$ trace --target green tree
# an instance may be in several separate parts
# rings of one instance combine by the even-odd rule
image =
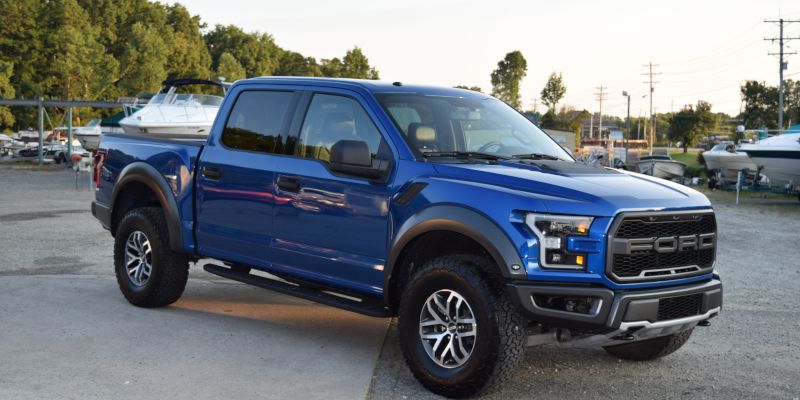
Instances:
[[[166,64],[168,75],[173,78],[186,77],[209,77],[211,58],[199,28],[204,27],[198,16],[192,16],[185,7],[179,4],[167,6],[167,21],[169,29],[165,41],[170,49]]]
[[[522,79],[526,76],[527,70],[527,62],[520,51],[513,51],[506,54],[503,60],[499,61],[497,68],[491,73],[492,95],[519,109],[521,106],[521,95],[520,88]]]
[[[44,3],[38,0],[0,0],[0,8],[2,12],[0,19],[0,61],[11,63],[13,67],[12,73],[8,77],[15,90],[16,95],[23,97],[37,97],[43,94],[38,75],[39,71],[38,67],[43,64],[44,57],[41,38],[43,31],[39,25],[39,17]]]
[[[747,81],[740,89],[742,99],[744,103],[744,109],[740,115],[747,129],[752,129],[766,127],[770,129],[777,128],[778,91],[776,87],[770,86],[763,82],[751,81]]]
[[[13,65],[9,62],[0,61],[0,98],[15,98],[15,92],[10,79],[13,73]],[[12,126],[16,120],[8,107],[0,107],[0,128],[6,128]]]
[[[541,127],[546,128],[556,129],[558,126],[557,116],[554,110],[550,109],[543,115],[540,121]]]
[[[167,78],[167,71],[166,62],[169,51],[168,47],[161,35],[141,23],[137,23],[133,25],[124,51],[120,58],[122,68],[119,78],[118,85],[122,92],[134,95],[140,92],[155,92],[160,88],[162,81]]]
[[[43,73],[40,78],[44,85],[46,95],[68,99],[85,99],[97,97],[112,83],[113,76],[118,64],[116,60],[109,56],[98,40],[99,30],[91,24],[87,12],[74,0],[55,0],[47,3],[42,11],[42,26],[47,30],[43,37],[43,50],[47,57],[39,67]]]
[[[669,120],[668,139],[676,142],[680,142],[685,154],[690,146],[694,144],[709,130],[713,129],[717,124],[717,115],[711,112],[711,104],[701,99],[694,108],[688,106],[671,116]]]
[[[458,86],[454,86],[454,88],[465,89],[474,91],[478,92],[482,92],[482,88],[478,86],[456,85]]]
[[[321,76],[322,73],[319,66],[313,57],[305,57],[301,54],[296,52],[283,50],[277,69],[273,72],[276,76]]]
[[[555,116],[555,121],[558,129],[574,132],[579,135],[583,128],[583,121],[589,117],[590,113],[586,110],[577,111],[573,106],[562,106]]]
[[[226,26],[218,25],[204,36],[212,59],[212,68],[217,70],[222,53],[228,52],[237,59],[244,68],[247,76],[259,76],[272,75],[278,66],[281,50],[274,42],[272,36],[260,32],[246,33],[241,28],[231,25]]]
[[[363,53],[359,47],[355,47],[352,49],[347,51],[342,60],[342,77],[361,79],[379,79],[379,74],[377,70],[370,66],[368,58]]]
[[[548,109],[555,110],[558,102],[563,98],[566,92],[566,87],[563,83],[562,74],[553,72],[549,77],[545,85],[540,94],[542,101],[548,108]]]
[[[232,82],[246,77],[246,73],[244,67],[238,62],[234,56],[227,52],[223,52],[220,58],[217,69],[217,75],[225,78],[226,81]]]

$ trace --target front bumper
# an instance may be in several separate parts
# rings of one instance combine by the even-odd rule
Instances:
[[[510,283],[505,286],[512,301],[528,319],[551,327],[591,333],[626,332],[630,331],[669,332],[677,327],[684,329],[691,328],[699,322],[713,317],[720,313],[722,302],[722,282],[715,278],[703,283],[639,291],[612,291],[606,288],[550,285],[535,285],[523,283]],[[561,309],[549,308],[536,300],[548,296],[557,296],[587,298],[593,299],[593,305],[587,313],[565,311]],[[681,315],[671,318],[659,306],[663,299],[682,298],[694,295],[699,304],[697,308],[687,315]]]

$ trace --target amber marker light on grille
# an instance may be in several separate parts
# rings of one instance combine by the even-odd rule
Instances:
[[[577,256],[576,257],[576,263],[579,265],[584,265],[584,256],[580,255],[579,255]]]

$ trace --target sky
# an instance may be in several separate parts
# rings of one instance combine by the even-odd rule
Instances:
[[[342,57],[352,46],[360,46],[383,80],[445,86],[474,85],[490,92],[490,74],[507,52],[520,49],[529,64],[526,78],[522,82],[523,109],[530,110],[551,72],[561,72],[568,92],[560,103],[595,112],[600,108],[595,94],[601,84],[607,94],[602,113],[624,117],[627,109],[623,89],[631,93],[631,116],[647,115],[649,102],[644,63],[658,64],[653,103],[657,113],[676,110],[702,99],[711,102],[713,110],[735,115],[740,111],[739,85],[746,80],[757,80],[778,85],[778,58],[766,53],[778,51],[778,45],[763,39],[778,36],[778,24],[765,23],[764,19],[800,19],[800,4],[797,0],[671,1],[533,1],[405,0],[401,1],[365,0],[296,0],[292,1],[204,0],[179,0],[192,12],[209,25],[234,24],[246,30],[270,33],[281,47],[319,58]],[[787,79],[800,79],[800,54],[788,57]],[[800,37],[800,22],[785,25],[785,36]],[[787,52],[800,50],[800,40],[788,41]],[[539,100],[537,111],[546,111]]]

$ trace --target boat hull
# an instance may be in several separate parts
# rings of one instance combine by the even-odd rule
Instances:
[[[96,151],[99,147],[100,140],[101,136],[100,134],[77,134],[77,133],[73,136],[80,142],[82,147],[87,150],[92,151]]]
[[[157,125],[131,124],[120,122],[120,126],[126,134],[159,137],[181,137],[185,136],[190,137],[207,137],[211,128],[212,122],[199,124],[195,123],[190,125],[170,124]]]
[[[800,150],[747,150],[748,154],[755,164],[763,168],[761,173],[769,179],[770,186],[778,188],[786,188],[795,190],[800,189]]]
[[[749,158],[745,152],[713,151],[702,153],[706,163],[707,170],[712,171],[720,171],[723,180],[730,182],[735,182],[738,178],[738,172],[744,170],[752,171],[754,172],[757,168],[756,164]]]
[[[667,160],[646,160],[637,162],[637,167],[641,173],[664,179],[669,179],[669,180],[682,178],[684,173],[685,166],[682,162]]]

